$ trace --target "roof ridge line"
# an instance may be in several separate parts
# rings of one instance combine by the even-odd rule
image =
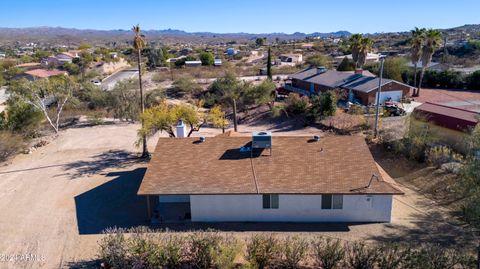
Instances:
[[[256,190],[256,193],[259,194],[258,186],[257,181],[257,179],[254,166],[253,159],[253,147],[250,152],[251,152],[250,160],[251,164],[252,171],[253,177],[254,182]]]

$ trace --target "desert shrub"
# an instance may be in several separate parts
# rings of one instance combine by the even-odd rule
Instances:
[[[410,249],[402,246],[398,244],[390,243],[381,245],[378,249],[379,253],[378,264],[378,269],[391,269],[402,268],[402,263],[407,255],[408,256]]]
[[[334,240],[329,238],[326,239],[319,237],[312,242],[313,256],[317,265],[324,269],[328,269],[337,268],[343,259],[344,259],[345,253],[344,245],[338,240]]]
[[[282,261],[282,265],[286,268],[298,268],[300,263],[306,256],[308,248],[308,244],[306,240],[296,237],[288,237],[280,243],[281,245],[280,247],[283,254]]]
[[[40,125],[43,120],[43,116],[42,112],[38,110],[32,105],[20,100],[9,100],[8,105],[6,111],[0,112],[0,129],[7,130],[25,137],[31,137],[35,135]]]
[[[6,160],[13,155],[21,151],[24,147],[24,141],[22,137],[18,135],[5,131],[0,131],[0,161],[4,161]]]
[[[272,108],[271,112],[271,116],[275,118],[278,117],[283,116],[281,115],[286,114],[288,117],[286,110],[286,105],[282,103],[280,104],[275,104]]]
[[[466,258],[466,256],[462,255],[455,251],[442,248],[438,245],[430,244],[416,248],[409,252],[404,261],[404,268],[411,268],[436,269],[440,268],[451,269],[455,268],[460,265],[467,266],[471,266],[471,259]]]
[[[449,70],[441,71],[436,71],[426,70],[422,84],[423,87],[438,88],[453,88],[460,89],[464,88],[465,83],[465,79],[461,72]]]
[[[290,93],[287,99],[286,105],[286,109],[288,113],[295,114],[303,114],[307,111],[309,104],[309,98],[306,96],[299,97],[301,96],[295,93]]]
[[[192,94],[198,94],[201,90],[202,89],[191,76],[185,75],[175,79],[175,80],[172,85],[175,92],[181,95]]]
[[[463,158],[461,154],[455,153],[452,149],[447,146],[439,145],[435,146],[434,146],[427,149],[425,155],[428,163],[435,166],[440,167],[442,164],[447,163],[454,162],[458,162],[462,161]]]
[[[348,114],[357,115],[361,115],[365,114],[365,108],[363,106],[359,105],[351,105],[349,109],[348,110]]]
[[[480,90],[480,71],[476,71],[466,77],[466,86],[468,89],[479,90]]]
[[[162,234],[160,238],[160,246],[163,248],[161,253],[163,262],[166,268],[177,268],[180,266],[181,262],[185,255],[185,249],[184,245],[185,243],[185,239],[177,234],[167,232]]]
[[[148,108],[153,107],[159,105],[164,101],[165,97],[165,90],[161,88],[157,88],[153,90],[148,92],[145,96],[145,107]]]
[[[308,116],[311,121],[315,122],[323,117],[330,116],[334,116],[336,111],[336,106],[337,100],[334,92],[332,91],[322,92],[320,95],[312,97],[312,104],[308,111]]]
[[[93,111],[87,114],[87,119],[91,124],[96,125],[100,125],[104,123],[105,112],[103,111]]]
[[[131,237],[128,241],[129,263],[132,268],[159,268],[165,265],[164,259],[163,250],[156,239],[154,234],[151,234],[151,231],[142,227],[135,229]]]
[[[409,121],[409,130],[403,138],[399,140],[394,143],[394,150],[398,153],[403,155],[409,159],[424,162],[426,157],[425,154],[427,148],[436,141],[436,139],[430,128],[428,124],[422,120],[413,120],[410,116]]]
[[[238,242],[234,237],[230,235],[225,237],[220,240],[218,245],[213,255],[213,261],[214,265],[218,268],[225,269],[230,269],[235,268],[235,259],[240,251],[241,250],[240,246]]]
[[[247,249],[246,258],[252,266],[261,269],[274,264],[279,258],[281,249],[280,248],[278,239],[274,236],[270,234],[258,234],[252,236],[247,242]]]
[[[100,244],[99,258],[105,268],[128,268],[129,264],[128,259],[128,253],[127,242],[124,236],[124,230],[120,229],[108,229],[105,231],[106,235],[100,240],[99,246]]]
[[[217,250],[220,242],[222,238],[218,233],[212,232],[196,232],[189,236],[188,241],[188,258],[196,268],[208,268],[212,266],[214,258],[214,254]]]
[[[362,242],[355,242],[347,247],[346,263],[353,269],[373,269],[379,254],[376,248],[371,246],[368,246]]]

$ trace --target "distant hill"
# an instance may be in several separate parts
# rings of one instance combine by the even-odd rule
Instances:
[[[58,42],[63,41],[67,43],[88,42],[123,42],[131,40],[133,34],[128,30],[104,30],[82,29],[55,27],[40,27],[18,28],[0,28],[0,42],[16,41],[37,42]],[[202,32],[186,32],[181,30],[171,29],[163,30],[146,30],[142,31],[149,41],[156,41],[164,43],[190,42],[194,43],[203,42],[201,43],[220,42],[230,42],[234,41],[239,42],[253,40],[259,37],[265,37],[270,40],[278,39],[283,40],[303,39],[307,37],[338,37],[349,36],[352,34],[347,31],[340,31],[328,33],[319,33],[317,32],[309,34],[298,32],[292,34],[280,33],[266,33],[262,34],[242,33],[224,33]]]

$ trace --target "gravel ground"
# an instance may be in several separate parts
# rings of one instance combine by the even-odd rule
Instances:
[[[63,268],[79,264],[83,261],[94,259],[98,249],[97,241],[102,237],[100,231],[110,226],[129,227],[147,224],[145,201],[135,195],[146,166],[135,158],[138,151],[134,146],[138,124],[115,123],[92,127],[80,126],[63,131],[49,144],[28,155],[19,155],[5,165],[0,167],[0,239],[0,255],[37,255],[35,259],[4,262],[0,263],[0,268]],[[448,245],[465,243],[464,232],[446,221],[447,214],[439,207],[413,190],[400,185],[407,195],[395,197],[392,223],[384,224],[343,225],[339,227],[319,226],[307,231],[300,226],[295,226],[280,233],[285,234],[294,233],[310,237],[316,235],[330,236],[347,240],[377,240],[381,241],[402,240],[434,241]],[[295,135],[319,133],[316,129],[273,128],[273,125],[239,126],[243,132],[266,129]],[[204,128],[194,136],[202,135],[209,136],[220,133],[220,130]],[[149,149],[153,150],[158,136],[149,140]],[[274,228],[265,225],[261,228],[267,231]],[[247,233],[237,232],[240,237]]]

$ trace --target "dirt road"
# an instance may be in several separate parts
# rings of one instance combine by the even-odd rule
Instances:
[[[0,169],[0,255],[7,255],[12,260],[0,262],[0,268],[66,268],[84,260],[91,260],[95,258],[102,229],[109,227],[130,227],[147,224],[145,200],[135,195],[147,164],[139,162],[135,155],[138,149],[134,147],[138,125],[119,123],[107,125],[91,127],[81,126],[62,131],[52,142],[29,155],[19,155]],[[418,195],[415,191],[407,190],[407,195],[395,199],[392,224],[351,225],[340,231],[319,231],[313,233],[350,240],[362,239],[367,240],[443,240],[449,244],[461,243],[463,234],[442,221],[443,212],[439,211],[430,201]],[[285,129],[289,134],[318,133],[315,129],[307,129],[297,130]],[[268,129],[269,125],[240,126],[245,131]],[[195,136],[218,134],[219,130],[205,128]],[[28,261],[12,255],[36,255]],[[150,151],[154,148],[157,136],[149,140]]]

